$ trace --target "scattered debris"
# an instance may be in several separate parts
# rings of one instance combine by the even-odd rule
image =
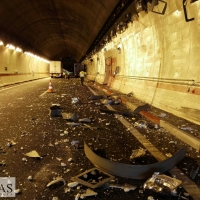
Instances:
[[[87,186],[91,188],[95,188],[100,186],[108,182],[113,179],[114,179],[114,176],[111,175],[99,170],[100,169],[94,168],[91,169],[86,171],[76,176],[71,178],[72,181],[76,181],[81,184]]]
[[[21,190],[20,189],[16,189],[15,188],[14,193],[17,194],[21,193]]]
[[[190,127],[185,126],[187,125],[183,125],[179,128],[182,130],[192,131],[193,129]]]
[[[147,127],[147,122],[144,120],[138,120],[138,121],[134,123],[134,125],[135,127],[144,128],[146,129]]]
[[[74,187],[75,187],[80,183],[76,182],[70,182],[69,184],[68,182],[68,187],[71,187],[69,188]]]
[[[63,167],[67,166],[65,163],[61,162],[61,166]]]
[[[99,112],[111,114],[116,114],[128,117],[133,117],[133,113],[132,113],[128,111],[123,112],[117,111],[106,109],[104,109],[100,108],[99,110],[101,111]]]
[[[27,162],[28,160],[26,158],[22,158],[22,161]]]
[[[28,176],[28,180],[31,181],[33,180],[33,178],[30,174],[30,176]]]
[[[108,99],[106,99],[102,101],[102,104],[107,105],[112,105],[113,103],[113,101]]]
[[[65,123],[71,126],[79,126],[83,124],[81,123],[67,122],[69,123]]]
[[[11,146],[17,145],[15,144],[17,143],[12,140],[8,140],[7,146],[9,147],[13,147]]]
[[[2,162],[0,162],[0,166],[6,166],[6,163]]]
[[[91,119],[89,118],[82,118],[84,119],[79,119],[79,122],[88,123],[92,122],[91,121]]]
[[[83,199],[86,197],[93,196],[97,197],[95,196],[99,193],[97,193],[91,189],[89,188],[88,188],[85,193],[81,194],[80,198]]]
[[[79,145],[79,141],[75,140],[73,140],[72,139],[71,144],[75,149],[78,149]]]
[[[57,197],[53,197],[52,200],[59,200],[59,198]]]
[[[79,98],[75,97],[73,98],[72,99],[72,104],[77,104],[79,102]]]
[[[196,175],[197,175],[199,170],[199,165],[197,168],[192,170],[190,173],[190,178],[195,179]]]
[[[122,184],[117,184],[111,183],[113,184],[109,184],[108,187],[113,188],[119,188],[124,190],[124,192],[128,192],[132,190],[134,190],[138,187],[128,184],[120,185]]]
[[[165,153],[166,157],[170,158],[171,157],[172,157],[171,153],[166,153],[166,155]]]
[[[166,117],[166,113],[162,113],[158,116],[162,118]]]
[[[132,150],[132,155],[131,153],[130,159],[132,159],[143,156],[146,154],[146,150],[142,148],[134,150]]]
[[[128,97],[132,97],[133,96],[133,92],[131,92],[127,94]]]
[[[62,111],[61,115],[62,114],[63,119],[75,121],[78,121],[78,114],[76,113],[63,113]]]
[[[66,181],[61,177],[57,177],[56,179],[47,184],[47,187],[57,186],[60,185],[58,186],[62,185],[65,185],[66,183]]]
[[[41,156],[37,153],[38,152],[34,150],[30,152],[25,154],[26,156],[31,157],[37,158],[41,158]]]
[[[155,172],[152,176],[152,177],[147,180],[144,184],[144,189],[152,189],[157,192],[161,192],[165,189],[169,189],[167,190],[172,191],[178,187],[178,186],[183,182],[175,178],[170,177],[166,175],[160,174],[159,172]]]
[[[80,196],[80,193],[79,193],[75,196],[75,200],[78,200]]]
[[[55,158],[59,161],[62,161],[62,159],[57,157]]]
[[[95,100],[106,99],[107,97],[108,96],[100,95],[91,95],[87,98],[90,100]]]
[[[100,128],[96,127],[93,127],[87,124],[83,124],[85,125],[81,127],[84,128],[89,128],[91,130],[95,130]]]
[[[150,196],[148,196],[147,200],[155,200],[154,197]]]

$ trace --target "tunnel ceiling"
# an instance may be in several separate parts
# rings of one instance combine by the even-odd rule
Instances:
[[[50,60],[60,60],[64,58],[73,58],[77,63],[81,60],[94,42],[102,28],[111,15],[115,12],[116,8],[119,10],[119,6],[121,3],[124,7],[124,3],[131,2],[130,0],[78,0],[0,0],[0,39],[20,47],[25,51],[31,51]]]

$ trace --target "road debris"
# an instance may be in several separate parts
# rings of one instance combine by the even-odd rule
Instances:
[[[80,121],[78,122],[89,123],[91,122],[91,119],[89,118],[83,118],[78,120]]]
[[[133,111],[134,114],[138,114],[142,111],[147,111],[151,109],[149,108],[151,108],[149,104],[143,104],[145,105],[139,106]]]
[[[190,178],[195,179],[196,175],[197,175],[199,170],[199,166],[195,169],[191,170],[190,174]]]
[[[10,147],[11,147],[17,144],[17,143],[12,140],[7,139],[9,140],[8,141],[7,146]]]
[[[30,177],[29,175],[27,179],[30,181],[34,180],[33,179],[33,178],[30,174]]]
[[[61,110],[60,104],[52,104],[52,106],[50,108],[50,114],[49,112],[50,116],[61,116],[62,108]]]
[[[134,123],[134,127],[144,128],[147,129],[147,122],[144,120],[139,120]]]
[[[54,186],[58,187],[57,186],[65,185],[66,184],[66,180],[65,182],[64,178],[60,177],[57,177],[56,179],[52,181],[47,184],[47,187],[56,187]]]
[[[16,189],[15,188],[14,193],[17,194],[21,193],[21,190],[20,189]]]
[[[76,176],[71,178],[72,181],[75,181],[83,185],[87,186],[91,188],[95,188],[100,186],[108,182],[113,179],[114,179],[114,176],[111,175],[96,168],[92,168],[92,169],[86,171]]]
[[[68,187],[73,188],[71,187],[75,187],[80,183],[73,181],[75,182],[72,182],[68,183]]]
[[[79,141],[75,140],[73,140],[72,139],[71,144],[75,149],[78,149],[79,145]]]
[[[119,188],[123,190],[125,191],[123,192],[128,192],[132,190],[134,190],[138,187],[136,186],[135,186],[128,184],[122,184],[124,185],[120,184],[110,183],[109,182],[108,187],[113,188]]]
[[[168,189],[170,191],[172,191],[178,187],[182,182],[183,181],[178,180],[178,179],[167,176],[168,175],[160,174],[159,172],[155,172],[152,176],[152,177],[147,180],[144,184],[144,189],[152,189],[157,192],[162,192],[163,190]]]
[[[25,155],[29,157],[40,158],[42,157],[38,154],[38,152],[34,150],[32,151],[25,154]]]
[[[70,120],[76,122],[74,121],[78,121],[78,114],[76,113],[66,113],[62,112],[61,114],[62,114],[63,119]]]
[[[131,153],[130,159],[132,159],[140,157],[145,155],[146,154],[146,150],[142,148],[138,148],[140,149],[132,150],[132,155]]]
[[[86,189],[85,193],[81,194],[80,199],[84,199],[86,197],[95,196],[96,197],[98,193],[89,188],[87,189]]]
[[[72,104],[77,104],[79,102],[79,98],[75,97],[73,98],[72,99]]]
[[[91,95],[87,98],[90,100],[94,100],[107,99],[107,96],[101,95]]]

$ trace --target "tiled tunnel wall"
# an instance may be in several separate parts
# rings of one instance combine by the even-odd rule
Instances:
[[[199,116],[200,112],[200,58],[199,54],[200,40],[200,0],[193,3],[188,2],[186,7],[188,18],[193,18],[195,19],[186,23],[182,2],[181,0],[176,0],[172,1],[168,0],[166,12],[162,15],[152,12],[140,11],[138,21],[133,21],[133,23],[129,23],[128,29],[124,32],[118,35],[99,52],[93,56],[93,62],[86,60],[84,62],[87,66],[87,70],[88,78],[106,84],[112,88],[125,93],[133,92],[136,97],[147,103],[195,123],[200,124]],[[114,72],[118,65],[120,71],[114,75]]]
[[[38,59],[36,59],[27,55],[22,52],[18,52],[7,48],[3,45],[1,46],[0,47],[0,86],[4,86],[13,83],[25,81],[32,80],[45,77],[49,77],[49,64]]]

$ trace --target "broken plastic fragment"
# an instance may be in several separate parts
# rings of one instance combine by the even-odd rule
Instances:
[[[158,116],[162,118],[166,117],[166,114],[165,113],[162,113]]]
[[[66,181],[61,177],[57,177],[56,179],[47,184],[47,187],[50,187],[57,184],[62,183],[64,186],[66,183]]]
[[[29,182],[30,181],[34,180],[33,179],[31,175],[29,176],[28,177]]]
[[[197,175],[199,170],[199,165],[197,168],[192,170],[190,173],[190,177],[193,179],[195,179],[196,175]]]
[[[71,126],[79,126],[83,124],[81,123],[67,122],[69,123],[65,123]]]
[[[190,127],[186,127],[185,125],[182,125],[180,129],[182,130],[186,130],[190,131],[194,130]]]
[[[25,154],[26,156],[31,157],[40,158],[41,156],[37,153],[38,152],[34,150],[30,152]]]
[[[86,123],[87,121],[87,123],[91,122],[91,119],[89,118],[82,118],[84,119],[79,119],[79,122],[83,122]]]
[[[79,99],[77,97],[73,97],[75,98],[72,98],[72,103],[74,104],[78,103]]]
[[[61,163],[62,168],[63,167],[68,166],[64,163]]]
[[[143,120],[138,120],[138,121],[134,123],[135,128],[136,127],[145,128],[146,130],[147,126],[147,122]]]
[[[7,145],[9,147],[16,145],[16,143],[12,140],[8,142]]]
[[[78,119],[78,114],[76,113],[62,113],[63,120],[64,119],[73,121],[77,121]]]
[[[132,155],[131,153],[130,159],[132,159],[143,156],[146,154],[146,150],[142,148],[134,150],[132,150]]]
[[[171,191],[172,191],[178,187],[178,186],[183,182],[175,178],[170,177],[166,175],[161,175],[157,172],[155,173],[154,173],[152,177],[147,180],[144,185],[144,189],[152,189],[156,191],[157,192],[162,192],[164,188],[165,190],[166,188]]]
[[[86,197],[93,196],[95,196],[99,193],[97,193],[92,190],[88,188],[85,193],[81,194],[80,198],[83,199]]]
[[[154,200],[154,197],[150,196],[148,196],[147,200]]]
[[[118,188],[122,189],[126,192],[129,192],[130,190],[134,190],[138,187],[131,185],[127,184],[123,185],[119,184],[109,184],[109,187],[112,188]]]
[[[70,182],[72,183],[68,183],[68,187],[75,187],[80,183],[76,182]]]
[[[53,197],[52,200],[59,200],[59,198],[57,197]]]
[[[15,189],[14,192],[16,194],[18,194],[22,191],[19,189]]]

